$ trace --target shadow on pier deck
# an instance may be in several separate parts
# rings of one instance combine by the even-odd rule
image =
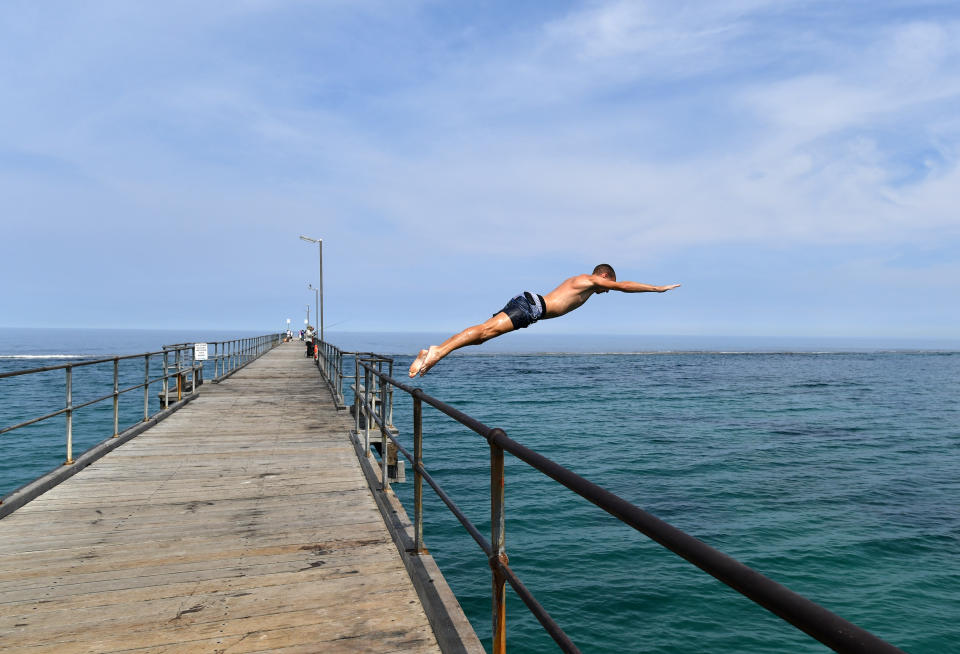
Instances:
[[[258,652],[430,652],[483,651],[429,556],[410,564],[413,580],[373,497],[349,438],[352,418],[334,409],[311,361],[303,357],[302,343],[280,346],[221,384],[205,386],[199,399],[0,521],[0,647],[6,652]]]

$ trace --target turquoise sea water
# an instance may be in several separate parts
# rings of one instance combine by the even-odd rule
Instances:
[[[484,346],[445,360],[415,385],[536,450],[913,654],[958,651],[960,624],[960,352],[884,351],[814,344],[817,352],[787,352],[768,343],[749,354],[749,343],[738,344],[738,353],[683,351],[636,354],[591,354],[602,342],[572,339],[565,355],[500,351]],[[829,650],[677,557],[507,455],[506,545],[512,567],[584,652],[824,652]],[[425,461],[432,474],[483,532],[489,533],[489,448],[483,439],[425,406]],[[427,488],[425,540],[482,638],[490,644],[490,571],[479,548]],[[557,652],[523,605],[508,592],[508,648],[518,652]],[[355,339],[341,337],[343,347],[398,352],[396,377],[410,364],[413,339],[386,336]],[[398,394],[394,412],[402,443],[411,447],[410,400]],[[0,423],[17,392],[4,387],[0,402]],[[409,508],[412,504],[412,482],[394,486]],[[204,334],[160,341],[214,339]]]

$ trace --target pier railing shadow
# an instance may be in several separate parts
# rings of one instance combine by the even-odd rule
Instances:
[[[233,374],[283,341],[281,333],[206,343],[199,350],[196,343],[182,343],[162,346],[162,350],[112,357],[85,359],[62,364],[0,373],[0,383],[8,379],[64,371],[64,401],[62,407],[8,426],[0,425],[0,437],[16,430],[64,416],[64,458],[61,466],[38,479],[26,483],[0,499],[0,517],[6,515],[51,487],[194,399],[204,381],[204,366],[213,368],[212,383],[217,383]],[[74,417],[78,411],[96,406],[112,400],[112,434],[74,458]],[[83,401],[75,401],[86,389],[75,389],[74,372],[80,369],[93,371],[97,380],[87,380],[89,385],[106,385],[110,376],[112,365],[112,391]],[[121,428],[121,414],[120,400],[123,395],[142,390],[143,398],[143,413],[132,425]],[[156,398],[151,398],[151,387],[156,391],[158,384],[160,388]],[[126,384],[133,378],[138,378],[138,384]],[[138,375],[137,362],[143,375]],[[161,373],[153,373],[159,365]]]
[[[506,452],[628,525],[833,650],[847,654],[891,654],[903,651],[878,637],[559,464],[509,438],[503,429],[490,427],[451,406],[392,377],[393,359],[375,354],[342,351],[329,343],[319,341],[314,349],[315,360],[338,408],[344,408],[343,381],[353,379],[355,434],[362,436],[366,455],[370,456],[371,430],[380,432],[381,490],[387,491],[399,465],[390,466],[391,453],[400,452],[410,463],[414,473],[414,515],[415,553],[423,553],[423,481],[427,482],[485,554],[491,568],[493,587],[493,654],[502,654],[506,650],[505,593],[507,583],[564,653],[581,652],[509,566],[504,537],[504,456]],[[424,467],[422,415],[424,402],[484,438],[490,447],[490,481],[491,533],[488,541]],[[394,388],[413,397],[413,454],[403,447],[397,439],[392,414]],[[344,374],[344,355],[354,357],[354,374]]]

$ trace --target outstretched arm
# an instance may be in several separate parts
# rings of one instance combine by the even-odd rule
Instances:
[[[600,289],[617,291],[629,293],[652,292],[656,292],[660,293],[671,290],[680,286],[680,284],[674,284],[662,286],[658,286],[629,281],[612,281],[604,277],[597,275],[590,275],[592,283]]]

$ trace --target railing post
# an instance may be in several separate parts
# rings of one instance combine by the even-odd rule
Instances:
[[[505,636],[505,577],[496,564],[501,561],[506,562],[504,539],[505,520],[504,515],[504,453],[501,447],[491,442],[491,544],[493,552],[491,561],[492,577],[492,632],[493,654],[505,654],[506,649]]]
[[[119,425],[119,358],[115,357],[113,361],[113,438],[118,437],[119,431],[118,429]]]
[[[364,370],[365,374],[364,381],[364,399],[363,403],[364,411],[364,431],[365,453],[366,458],[370,456],[370,444],[369,431],[370,413],[369,406],[370,384],[371,373],[369,369],[365,367]]]
[[[66,378],[65,382],[66,394],[66,456],[65,465],[73,465],[72,447],[72,366],[66,366]]]
[[[385,412],[387,418],[384,423],[393,427],[393,406],[394,390],[391,384],[388,393],[388,406]],[[392,379],[393,375],[393,361],[391,358],[388,362],[388,374]]]
[[[359,439],[359,417],[360,413],[359,372],[359,354],[354,355],[355,362],[354,389],[353,398],[355,418],[355,433]]]
[[[145,355],[144,386],[144,414],[143,421],[147,421],[149,418],[149,355]]]
[[[388,468],[388,445],[389,441],[388,436],[387,424],[385,420],[386,385],[381,378],[380,383],[380,405],[381,452],[382,482],[382,490],[386,491],[389,487]],[[382,373],[382,368],[378,371]]]
[[[178,349],[175,356],[177,400],[179,403],[183,398],[183,384],[184,380],[182,376],[181,356],[180,350]]]
[[[337,354],[338,364],[337,368],[338,376],[338,395],[340,399],[340,404],[343,405],[344,403],[343,388],[343,352],[338,350]]]
[[[198,393],[199,386],[203,380],[203,361],[197,361],[194,357],[193,362],[194,373],[193,386],[193,390],[194,394]]]
[[[414,396],[413,401],[414,460],[414,472],[415,538],[415,554],[423,554],[423,517],[422,494],[422,479],[420,470],[422,466],[422,405],[420,397]]]
[[[162,391],[164,399],[164,409],[169,408],[169,353],[165,346],[164,348],[163,359],[163,372]]]

